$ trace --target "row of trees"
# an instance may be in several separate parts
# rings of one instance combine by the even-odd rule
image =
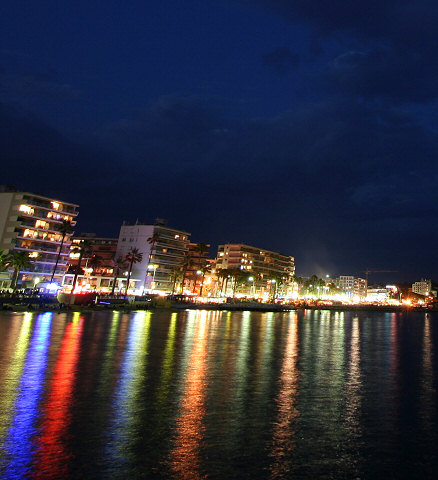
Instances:
[[[20,251],[16,250],[11,252],[6,252],[2,250],[0,252],[0,271],[3,272],[7,271],[12,268],[13,272],[10,287],[15,291],[16,289],[20,271],[30,267],[32,263],[28,253],[24,251]]]

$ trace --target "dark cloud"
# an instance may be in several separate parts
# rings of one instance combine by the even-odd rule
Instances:
[[[220,112],[207,107],[195,99],[174,97],[164,99],[138,115],[110,124],[98,133],[99,148],[76,144],[25,112],[3,105],[0,111],[0,144],[6,167],[12,172],[9,181],[33,190],[36,182],[43,191],[81,204],[80,228],[114,235],[122,221],[140,219],[151,221],[157,216],[168,218],[172,224],[191,231],[195,239],[213,243],[238,240],[296,255],[301,273],[311,272],[313,267],[333,269],[335,263],[340,271],[352,264],[364,269],[374,261],[390,266],[396,264],[401,251],[416,241],[418,223],[429,232],[424,248],[438,239],[429,221],[438,214],[434,185],[438,178],[438,143],[436,135],[417,125],[407,114],[340,98],[307,106],[271,119],[240,121],[225,120]],[[405,262],[407,272],[427,265],[415,265],[408,257]],[[388,252],[387,242],[395,243]],[[96,211],[100,221],[96,226]]]
[[[303,258],[315,239],[324,244],[317,252],[330,251],[339,265],[357,262],[365,269],[372,261],[372,253],[366,246],[371,242],[387,256],[387,262],[396,264],[399,249],[389,254],[385,243],[394,242],[402,248],[400,234],[404,234],[403,245],[415,241],[416,231],[411,228],[420,222],[426,226],[430,218],[438,214],[437,202],[431,202],[438,171],[435,159],[438,154],[438,143],[436,135],[419,126],[407,115],[381,107],[343,99],[333,99],[327,102],[308,106],[270,120],[256,120],[241,122],[225,122],[219,114],[199,104],[184,100],[170,102],[153,107],[134,120],[124,121],[107,129],[107,145],[116,145],[125,160],[125,173],[137,168],[137,177],[144,177],[150,197],[160,198],[160,208],[171,214],[190,219],[188,229],[210,235],[219,242],[233,239],[250,242],[291,253]],[[193,124],[192,117],[206,119]],[[136,178],[132,178],[130,184],[134,192]],[[180,161],[171,166],[175,155]],[[385,224],[385,237],[381,236]]]
[[[278,47],[268,52],[262,56],[263,64],[272,68],[281,74],[287,74],[294,67],[298,65],[300,60],[299,55],[293,52],[287,47]]]
[[[13,72],[6,69],[0,69],[0,85],[1,99],[9,101],[13,100],[20,101],[29,99],[34,100],[48,100],[75,99],[80,97],[80,91],[67,84],[59,83],[51,75],[38,73],[24,72]]]
[[[421,1],[408,0],[404,1],[392,0],[383,2],[360,0],[356,2],[312,0],[257,0],[256,4],[281,15],[295,23],[304,21],[313,26],[322,43],[330,40],[338,43],[339,54],[332,66],[330,79],[335,78],[340,92],[352,93],[368,97],[376,97],[395,102],[426,102],[438,97],[438,53],[435,46],[438,42],[438,3],[425,0]]]

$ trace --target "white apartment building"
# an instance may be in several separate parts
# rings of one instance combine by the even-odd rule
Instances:
[[[367,280],[357,277],[344,275],[339,277],[335,279],[335,284],[349,296],[357,296],[363,298],[367,296]]]
[[[273,290],[271,282],[277,282],[276,290],[278,294],[288,295],[292,292],[293,284],[293,277],[295,273],[295,262],[294,257],[283,255],[279,253],[240,243],[230,243],[218,246],[218,253],[216,261],[216,271],[227,269],[233,270],[239,269],[250,275],[253,280],[247,285],[248,294],[262,295]],[[281,288],[281,292],[277,291]]]
[[[429,295],[432,289],[432,284],[431,280],[423,279],[412,284],[412,292],[415,293],[422,295],[427,296]]]
[[[78,205],[29,192],[19,191],[12,187],[0,186],[0,250],[9,251],[15,250],[28,252],[32,265],[19,273],[18,286],[33,287],[37,281],[46,281],[50,279],[54,269],[61,244],[62,236],[58,229],[63,220],[68,220],[74,227],[78,213]],[[64,240],[61,253],[56,270],[54,280],[60,282],[66,270],[70,251],[71,235],[67,234]]]
[[[182,267],[188,248],[190,233],[168,227],[166,222],[162,220],[157,220],[154,225],[145,224],[138,221],[134,224],[125,223],[121,226],[115,258],[124,257],[135,247],[142,255],[142,261],[132,266],[132,279],[136,281],[136,291],[144,290],[149,293],[171,293],[173,282],[172,278],[173,270]],[[155,244],[147,240],[156,237]]]

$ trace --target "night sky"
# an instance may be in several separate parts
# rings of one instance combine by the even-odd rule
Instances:
[[[172,1],[34,1],[2,0],[0,8],[0,141],[3,183],[77,203],[81,206],[77,231],[117,237],[122,220],[153,222],[156,217],[167,218],[170,226],[192,232],[192,240],[216,244],[238,241],[295,256],[298,275],[363,275],[365,269],[398,271],[370,276],[370,280],[416,280],[422,277],[436,279],[438,227],[437,179],[438,169],[437,103],[438,89],[438,3],[434,1],[315,0],[229,1],[196,0]]]

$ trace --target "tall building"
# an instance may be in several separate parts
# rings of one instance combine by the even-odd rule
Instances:
[[[230,243],[218,246],[218,252],[216,264],[216,270],[219,275],[221,270],[240,270],[246,273],[249,281],[244,289],[247,294],[260,295],[269,294],[274,291],[285,296],[292,292],[293,284],[293,277],[295,273],[295,262],[294,257],[283,255],[279,253],[240,243]]]
[[[38,281],[50,280],[59,252],[63,235],[57,230],[64,220],[71,222],[73,227],[76,223],[79,205],[29,192],[20,191],[12,187],[2,186],[0,190],[0,249],[7,251],[15,250],[28,252],[32,265],[19,272],[18,285],[32,287]],[[64,239],[62,249],[56,269],[54,280],[60,281],[66,270],[70,250],[71,234],[67,234]]]
[[[363,298],[367,296],[367,283],[366,279],[363,279],[358,277],[343,275],[345,276],[340,276],[335,280],[335,284],[349,296],[357,296]]]
[[[157,219],[154,225],[145,224],[138,221],[134,224],[124,222],[120,230],[116,254],[116,258],[120,257],[125,258],[130,251],[135,248],[142,254],[142,261],[132,266],[132,279],[136,281],[135,291],[144,290],[148,292],[171,293],[173,289],[175,271],[181,269],[188,250],[190,233],[168,227],[166,221]]]
[[[431,280],[423,279],[412,284],[412,292],[415,293],[422,295],[427,296],[429,295],[432,289],[432,284]]]
[[[83,233],[80,235],[73,237],[71,246],[72,248],[77,245],[82,241],[86,241],[89,247],[89,253],[83,256],[81,263],[81,268],[87,268],[92,267],[95,274],[100,275],[112,275],[113,271],[113,260],[115,259],[118,240],[117,238],[97,237],[95,233]],[[78,263],[79,253],[70,253],[70,265],[74,266]]]

